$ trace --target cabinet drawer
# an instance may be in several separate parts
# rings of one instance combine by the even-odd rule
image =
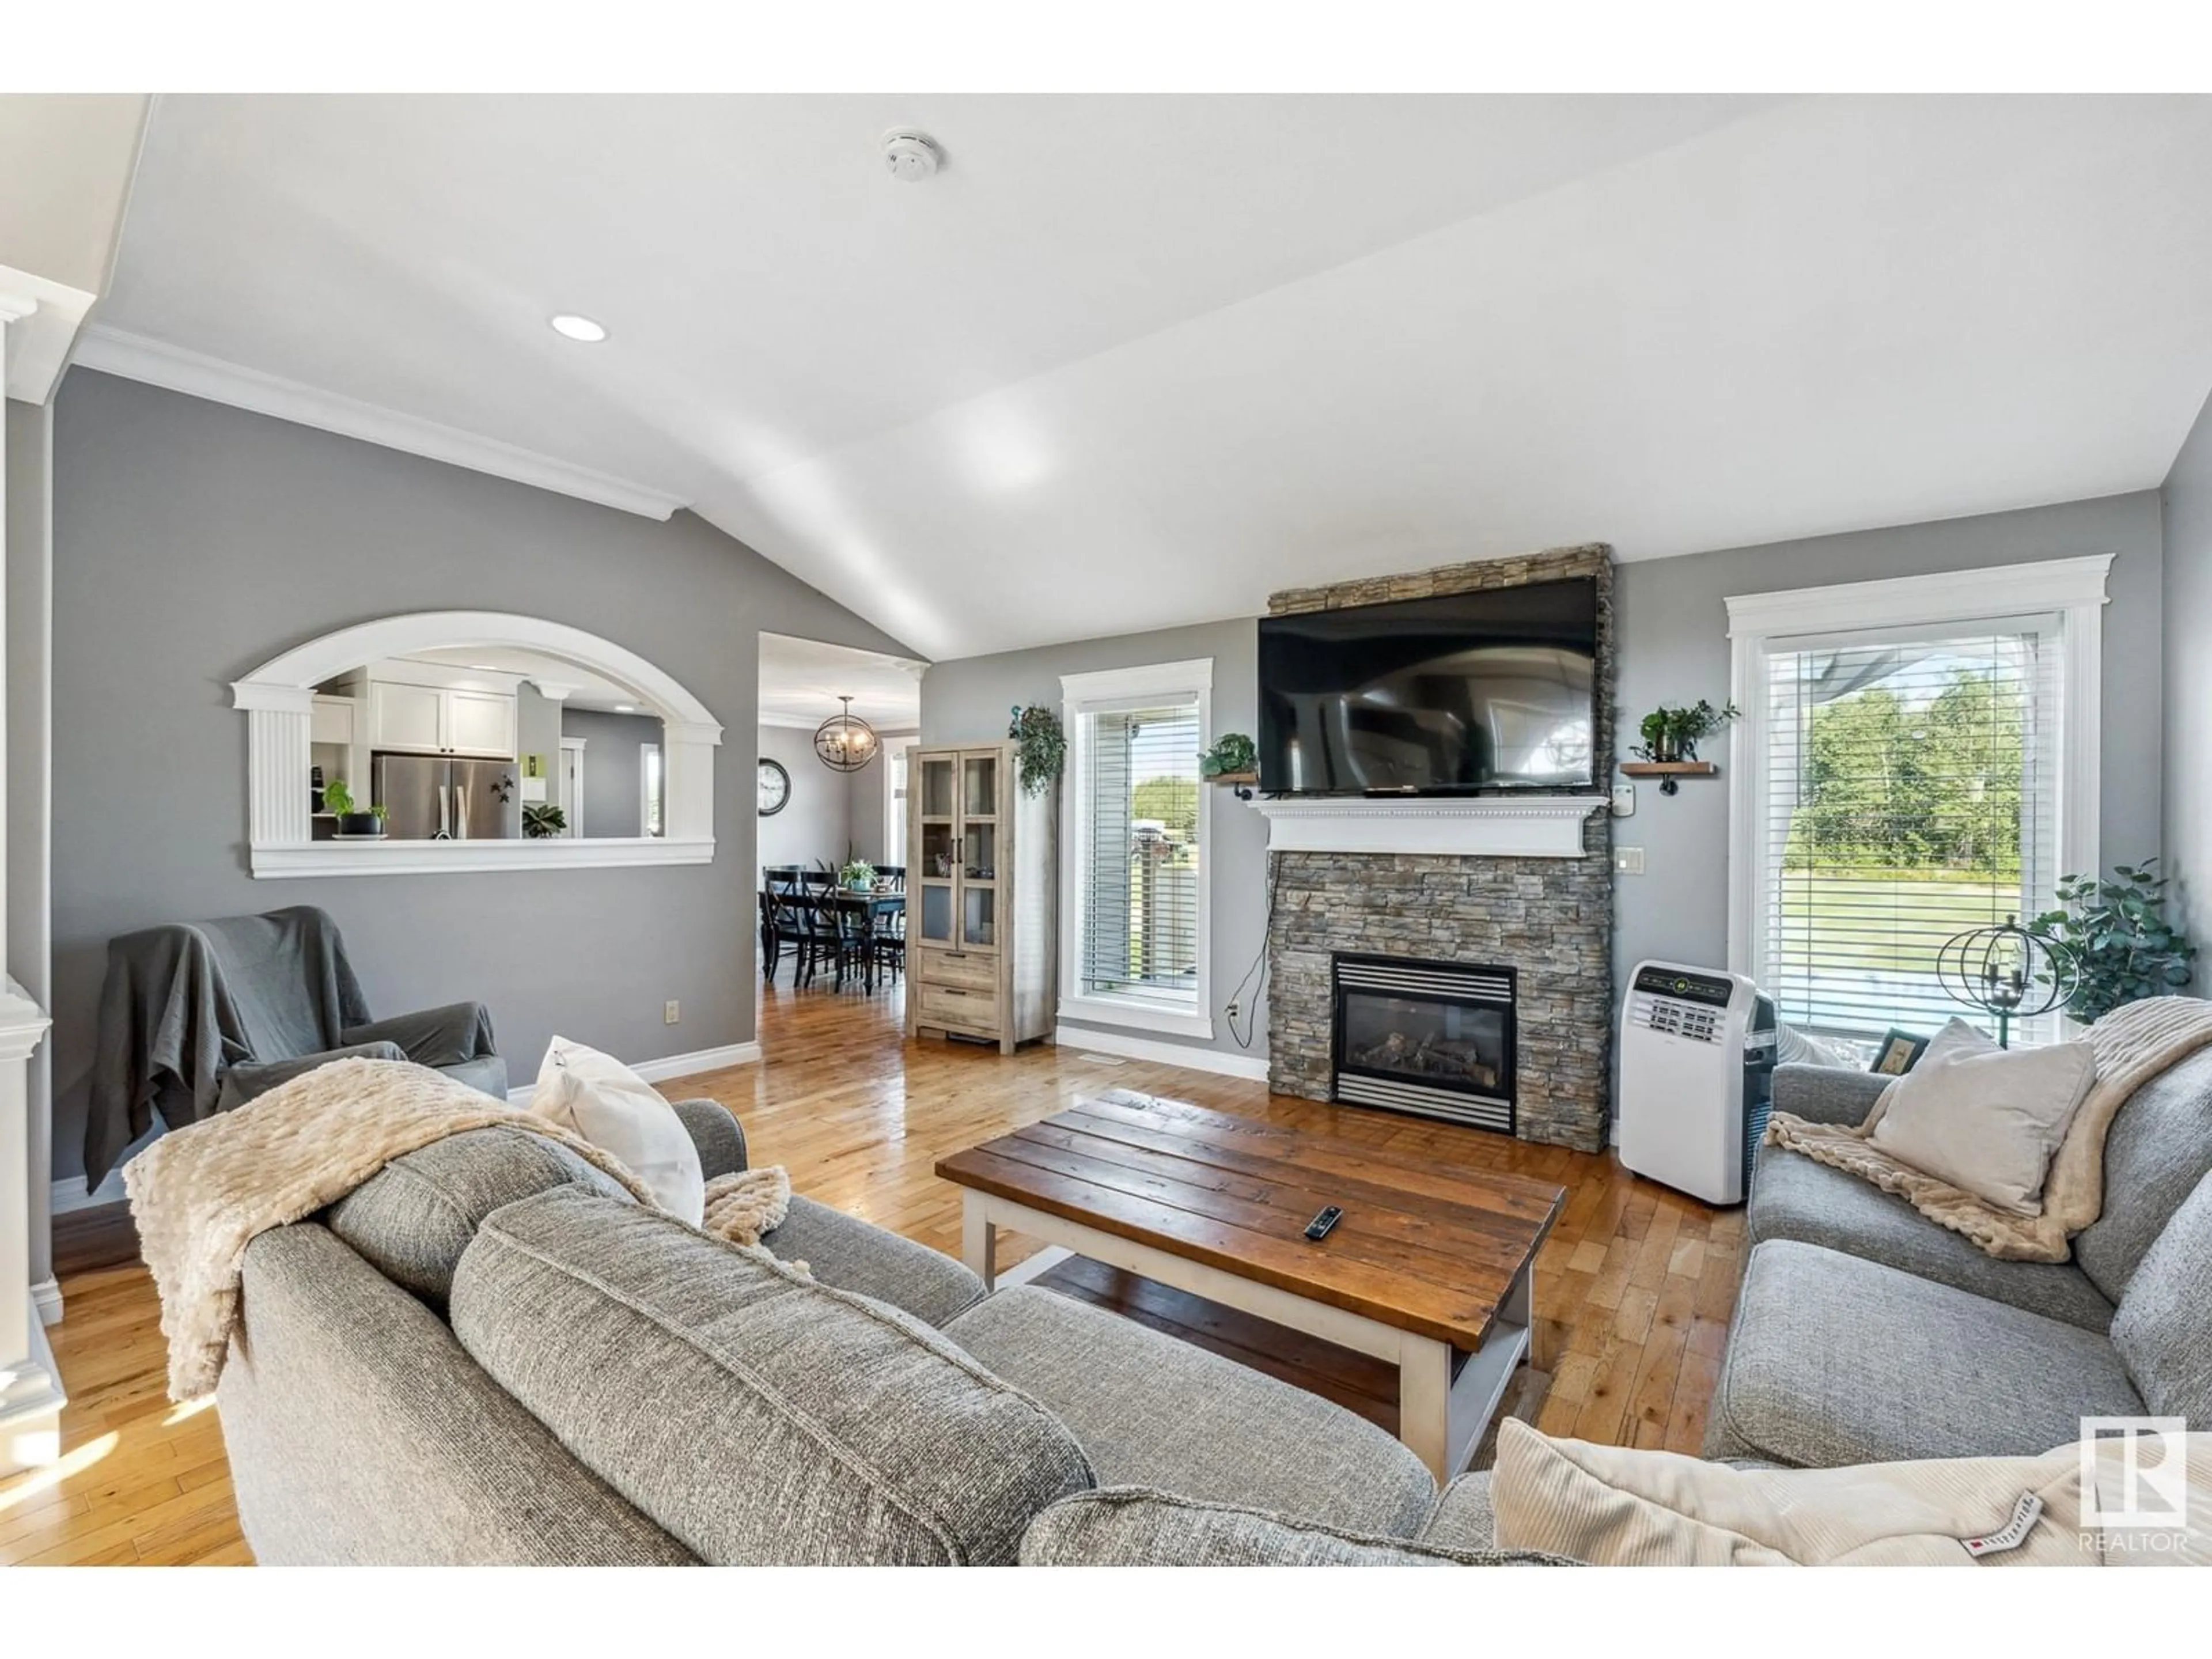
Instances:
[[[917,987],[921,1022],[928,1024],[940,1024],[981,1031],[995,1031],[998,1025],[998,1000],[994,991],[973,990],[924,982]]]
[[[995,954],[971,954],[925,947],[920,951],[919,968],[915,977],[925,984],[957,987],[988,992],[995,991],[998,979],[998,960]]]

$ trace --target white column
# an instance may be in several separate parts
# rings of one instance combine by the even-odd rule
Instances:
[[[65,1400],[30,1288],[29,1184],[49,1175],[29,1169],[27,1063],[49,1024],[45,1013],[4,971],[4,929],[0,929],[0,1477],[59,1456],[59,1416]],[[0,294],[0,381],[4,383],[9,326],[32,308]],[[4,913],[5,827],[5,724],[0,718],[0,913]],[[5,467],[0,467],[0,567],[4,567],[6,548]],[[0,397],[0,454],[5,453],[5,399]],[[0,629],[0,672],[4,670],[4,629]],[[4,672],[0,672],[0,714],[4,714]]]
[[[313,695],[312,690],[243,685],[233,688],[234,706],[249,711],[249,843],[252,848],[303,846],[312,840],[312,734]],[[364,787],[359,797],[365,801],[368,792]]]
[[[714,836],[714,752],[720,739],[720,727],[664,719],[664,837],[672,841],[712,842]]]

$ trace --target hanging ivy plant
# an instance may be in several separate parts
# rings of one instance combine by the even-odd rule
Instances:
[[[1007,736],[1018,744],[1020,781],[1024,793],[1033,796],[1042,793],[1057,782],[1064,769],[1066,750],[1066,732],[1059,718],[1051,709],[1036,704],[1025,708],[1014,705]]]

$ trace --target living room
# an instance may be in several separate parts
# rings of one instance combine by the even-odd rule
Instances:
[[[246,93],[217,65],[158,94],[11,88],[0,136],[68,183],[0,191],[5,403],[5,971],[0,1049],[0,1565],[2130,1565],[2212,1562],[2212,1009],[2198,966],[2212,841],[2202,643],[2212,605],[2212,97],[2096,83],[2097,96],[1771,93],[1799,73],[1656,71],[1638,92],[1022,93],[1062,79],[1007,63],[973,94],[664,93],[551,62],[536,86],[483,70],[450,92],[342,95],[275,58]],[[818,77],[821,86],[975,82],[923,56]],[[1357,1594],[1283,1574],[1316,1619],[1357,1618]],[[1280,86],[1351,86],[1319,52]]]

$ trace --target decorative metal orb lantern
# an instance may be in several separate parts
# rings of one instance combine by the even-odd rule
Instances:
[[[2008,1048],[2009,1024],[2016,1018],[2033,1018],[2070,1003],[2079,986],[2079,965],[2070,948],[2039,936],[2019,925],[2015,915],[2008,915],[2004,924],[1968,930],[1948,939],[1937,954],[1937,970],[1944,991],[1954,1000],[1996,1018],[1999,1047]]]
[[[854,772],[865,768],[876,756],[881,743],[872,726],[850,714],[851,696],[842,696],[842,712],[825,721],[816,732],[814,740],[815,753],[825,766],[840,772]]]

